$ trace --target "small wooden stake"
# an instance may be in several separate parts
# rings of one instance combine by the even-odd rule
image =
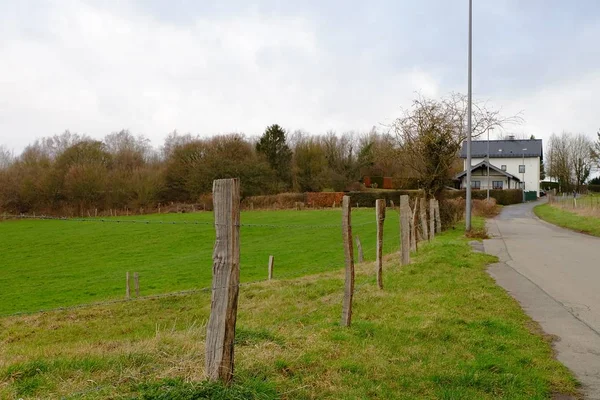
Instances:
[[[128,271],[126,273],[126,299],[130,299],[130,275]]]
[[[382,199],[378,199],[376,202],[376,211],[377,231],[377,235],[376,268],[376,272],[377,282],[379,289],[383,289],[383,273],[382,269],[383,255],[383,243],[384,225],[386,210],[386,202]]]
[[[418,207],[419,203],[417,198],[415,198],[412,211],[411,224],[411,251],[417,251],[418,247],[417,233],[418,233],[417,215]]]
[[[360,239],[358,235],[355,237],[357,249],[358,255],[358,263],[360,263],[364,262],[364,255]]]
[[[435,201],[432,197],[429,201],[429,239],[431,240],[434,238],[435,234]]]
[[[136,271],[134,274],[134,285],[135,293],[136,297],[139,297],[139,275]]]
[[[400,198],[400,221],[401,243],[401,261],[402,265],[406,265],[410,263],[410,216],[409,195],[401,195]]]
[[[229,383],[233,377],[234,365],[234,347],[239,289],[240,261],[240,183],[239,179],[221,179],[213,181],[214,220],[215,224],[216,237],[213,255],[213,273],[210,317],[207,325],[206,346],[206,372],[208,380],[213,381],[219,380],[225,383]]]
[[[354,288],[354,260],[352,239],[351,218],[350,196],[343,196],[342,207],[342,230],[344,246],[345,262],[345,285],[341,323],[342,326],[350,327],[352,315],[352,304]]]
[[[269,256],[268,267],[268,278],[270,281],[273,277],[274,260],[274,256],[272,255]]]

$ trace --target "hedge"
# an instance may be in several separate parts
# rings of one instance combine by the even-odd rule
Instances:
[[[600,192],[600,185],[594,184],[589,184],[588,186],[587,184],[588,191],[595,192]]]
[[[523,194],[521,189],[507,189],[503,190],[490,190],[490,196],[496,200],[497,204],[504,205],[518,204],[523,202]],[[445,191],[445,198],[466,198],[466,190],[458,190],[456,191]],[[483,200],[487,198],[487,190],[472,190],[472,199],[476,199]]]
[[[395,205],[399,205],[401,195],[408,195],[412,198],[421,196],[422,192],[418,190],[387,190],[385,191],[373,191],[351,192],[346,193],[351,199],[351,204],[353,207],[357,205],[360,207],[375,207],[375,203],[377,199],[385,199],[388,205],[391,199]]]
[[[342,202],[342,199],[345,194],[344,192],[306,192],[306,205],[309,207],[332,207],[335,202],[335,206],[340,206]]]

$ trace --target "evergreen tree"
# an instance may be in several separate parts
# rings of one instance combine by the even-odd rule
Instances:
[[[274,170],[278,180],[282,183],[285,189],[289,188],[291,181],[291,168],[292,152],[287,143],[285,130],[276,123],[266,128],[264,133],[256,144],[256,150],[265,157],[271,168]]]

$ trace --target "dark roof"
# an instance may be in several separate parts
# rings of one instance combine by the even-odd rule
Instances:
[[[542,139],[532,139],[528,140],[489,140],[489,158],[504,158],[523,157],[523,153],[526,158],[535,157],[539,157],[543,159],[542,143]],[[474,158],[483,158],[487,157],[487,141],[471,141],[471,156]],[[466,158],[466,141],[464,141],[462,145],[460,156],[462,158]],[[522,149],[528,149],[524,152]]]
[[[502,170],[498,168],[493,165],[489,164],[490,169],[502,174],[509,178],[516,180],[518,182],[522,181],[517,177]],[[480,168],[488,167],[487,166],[488,164],[485,160],[471,167],[471,172]],[[466,175],[467,171],[466,170],[456,175],[454,179],[459,179]]]

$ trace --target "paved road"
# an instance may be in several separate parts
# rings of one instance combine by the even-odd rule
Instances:
[[[497,255],[501,262],[489,268],[490,274],[514,297],[520,302],[524,309],[532,318],[540,323],[545,332],[559,337],[554,346],[557,351],[557,358],[573,371],[584,386],[584,393],[588,399],[600,399],[600,239],[566,230],[544,222],[535,217],[532,210],[539,202],[505,207],[500,215],[488,223],[488,230],[493,239],[483,241],[486,252]]]

